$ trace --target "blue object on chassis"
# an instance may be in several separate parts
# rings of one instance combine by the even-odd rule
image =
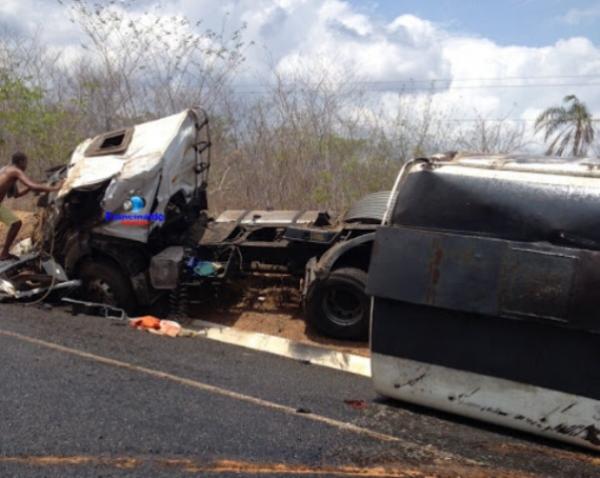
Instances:
[[[600,229],[596,226],[600,210],[600,164],[595,160],[574,160],[519,157],[459,157],[413,161],[403,169],[394,188],[383,226],[377,230],[366,291],[372,298],[371,329],[372,371],[375,388],[383,395],[600,450],[600,293]]]

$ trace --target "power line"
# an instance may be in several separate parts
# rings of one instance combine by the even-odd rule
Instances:
[[[559,87],[576,87],[599,86],[600,82],[590,83],[556,83],[552,84],[548,83],[534,83],[495,85],[481,85],[451,86],[451,89],[471,89],[504,88],[526,88],[533,87],[537,88],[552,87],[552,88]]]
[[[536,80],[578,79],[587,78],[591,79],[596,78],[600,78],[600,74],[591,74],[589,75],[559,75],[537,76],[516,76],[494,77],[489,77],[441,78],[422,78],[420,79],[416,78],[385,80],[371,80],[357,81],[357,83],[379,84],[382,83],[394,83],[398,82],[403,83],[425,83],[448,82],[490,81],[523,80],[523,81]]]
[[[382,85],[378,88],[366,88],[366,91],[377,92],[382,92],[395,90],[411,92],[412,91],[435,91],[458,90],[481,89],[501,89],[524,88],[550,88],[583,87],[591,87],[600,86],[600,82],[570,83],[533,83],[511,84],[466,85],[456,85],[450,84],[443,86],[432,83],[428,86],[417,87],[414,83],[394,80],[390,80],[386,82],[381,81],[365,82],[350,82],[350,84],[365,85]],[[274,88],[274,85],[255,85],[251,88],[262,88],[262,90],[248,90],[238,89],[248,85],[238,85],[237,93],[244,94],[264,94],[267,89]],[[292,84],[282,86],[287,87],[294,86]],[[311,90],[308,87],[303,89]]]
[[[352,81],[348,83],[365,86],[381,86],[381,88],[368,88],[367,91],[389,91],[393,90],[412,91],[427,90],[431,91],[453,89],[467,90],[471,89],[506,88],[551,88],[600,86],[600,82],[596,81],[582,82],[541,83],[537,80],[581,79],[585,78],[592,79],[599,79],[600,75],[561,75],[559,76],[512,76],[493,78],[463,78],[445,79],[441,78],[433,79],[379,80],[362,80]],[[238,93],[245,94],[263,94],[265,89],[273,88],[277,85],[261,84],[238,85]],[[471,81],[493,81],[497,82],[508,81],[522,81],[527,83],[504,83],[473,85],[456,85],[455,82],[468,82]],[[282,87],[289,87],[295,85],[292,83],[284,83]],[[447,83],[447,85],[436,85],[436,83]],[[246,91],[242,88],[251,88]],[[426,86],[417,86],[421,84]]]
[[[486,88],[498,88],[541,87],[581,86],[596,86],[600,85],[600,82],[589,82],[585,83],[534,83],[512,84],[481,85],[459,85],[457,86],[447,85],[453,88],[469,89]],[[349,84],[362,84],[366,85],[377,84],[401,85],[405,84],[410,86],[411,82],[390,81],[385,83],[381,82],[374,83],[368,82],[349,82]],[[274,88],[276,85],[255,85],[251,88]],[[294,85],[291,83],[282,86],[287,87]],[[237,85],[244,87],[248,85]],[[247,90],[248,92],[252,92],[252,90]]]
[[[455,122],[510,122],[531,123],[535,123],[537,119],[521,118],[512,118],[506,117],[508,118],[452,118],[444,119],[444,121]]]

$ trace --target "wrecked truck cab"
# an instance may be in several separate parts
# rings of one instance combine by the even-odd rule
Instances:
[[[206,190],[210,163],[210,139],[207,115],[200,109],[189,109],[175,115],[100,135],[82,142],[74,151],[65,172],[65,181],[50,210],[46,212],[45,245],[65,268],[67,275],[82,278],[84,294],[88,299],[122,307],[130,311],[140,305],[149,305],[156,298],[147,279],[147,270],[151,256],[171,245],[183,243],[186,233],[205,213],[207,206]]]
[[[572,160],[517,156],[486,157],[460,156],[452,160],[427,159],[410,162],[398,177],[383,224],[377,231],[370,266],[367,291],[373,298],[371,324],[372,374],[376,390],[383,395],[600,450],[600,377],[596,365],[600,359],[600,297],[597,291],[600,280],[600,233],[597,224],[600,207],[600,162],[594,159]]]
[[[106,133],[87,140],[80,144],[73,153],[65,182],[57,197],[57,207],[66,204],[70,194],[80,192],[101,192],[97,209],[102,213],[92,232],[107,236],[147,243],[153,231],[164,227],[166,221],[154,218],[168,215],[170,202],[178,195],[182,196],[184,205],[193,205],[203,211],[206,207],[206,185],[209,166],[208,150],[210,143],[207,134],[208,120],[205,114],[197,110],[187,110],[179,114],[113,132]],[[149,221],[140,220],[136,227],[121,218],[137,216],[149,217]],[[143,201],[136,208],[131,198],[139,198]]]

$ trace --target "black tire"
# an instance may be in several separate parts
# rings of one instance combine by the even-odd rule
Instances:
[[[308,322],[319,332],[329,337],[348,340],[367,340],[369,328],[369,300],[365,292],[367,279],[367,273],[361,269],[353,268],[341,268],[331,272],[327,278],[314,283],[308,292],[305,304]]]
[[[128,313],[134,313],[137,308],[137,303],[131,282],[127,276],[125,276],[118,266],[107,261],[87,261],[82,264],[79,272],[79,276],[82,281],[82,293],[83,299],[92,302],[101,303],[124,309]]]

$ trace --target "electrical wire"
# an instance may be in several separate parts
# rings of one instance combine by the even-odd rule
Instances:
[[[587,87],[600,86],[600,82],[596,81],[578,82],[571,81],[567,82],[542,82],[538,80],[570,80],[585,79],[596,80],[600,79],[600,74],[596,75],[566,75],[544,76],[517,76],[478,78],[447,78],[415,79],[363,80],[349,81],[349,83],[366,87],[367,91],[387,91],[391,89],[409,91],[426,89],[433,91],[451,89],[455,90],[516,88],[548,88],[571,87]],[[267,90],[275,87],[277,85],[263,84],[239,84],[234,91],[238,94],[264,94]],[[456,84],[469,82],[495,82],[491,84]],[[292,87],[293,83],[283,83],[282,87]],[[524,83],[501,83],[519,81]],[[309,85],[306,89],[310,89]]]
[[[56,284],[56,274],[53,274],[51,282],[48,288],[44,294],[40,297],[30,302],[25,302],[25,306],[30,306],[38,304],[45,300],[52,292]],[[51,237],[50,246],[50,250],[46,253],[49,255],[50,259],[54,260],[53,254],[55,245],[55,241],[56,235],[53,233]],[[40,252],[40,256],[45,253],[42,246],[42,250]],[[40,259],[40,266],[41,264],[41,257]]]
[[[53,290],[56,283],[56,274],[53,274],[51,282],[47,290],[41,297],[30,302],[25,302],[25,305],[28,306],[35,305],[45,300],[50,294]],[[49,256],[53,261],[53,255],[55,240],[55,236],[56,235],[52,234],[50,246]],[[41,251],[42,253],[45,251]]]

